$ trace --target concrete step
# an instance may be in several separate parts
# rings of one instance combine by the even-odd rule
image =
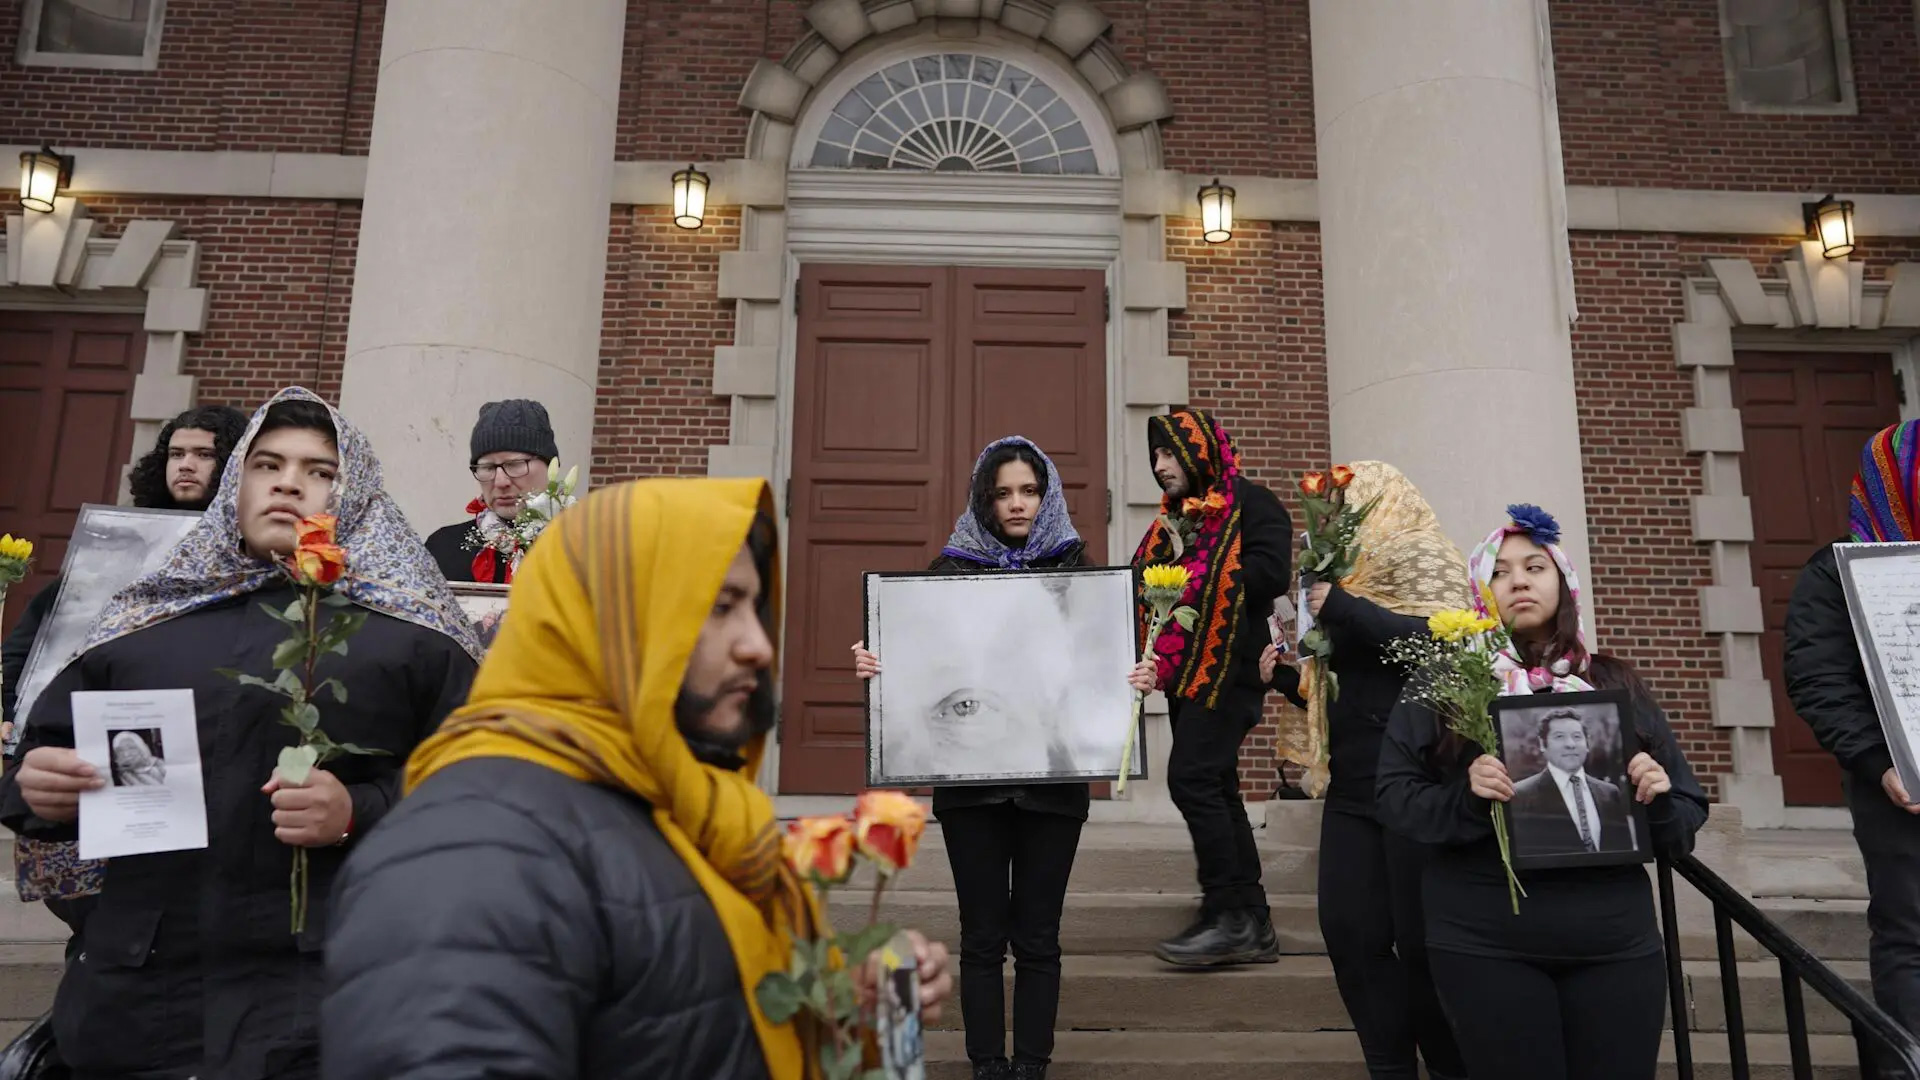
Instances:
[[[1787,1028],[1778,961],[1770,960],[1737,963],[1744,1025],[1748,1031],[1784,1032]],[[1689,961],[1684,964],[1692,1009],[1691,1023],[1696,1031],[1726,1031],[1724,984],[1717,962]],[[1852,1027],[1840,1011],[1803,983],[1802,990],[1809,1032],[1847,1034]],[[1833,961],[1827,964],[1871,1001],[1871,988],[1867,964],[1862,961]]]
[[[1868,959],[1867,901],[1863,900],[1763,899],[1755,902],[1757,907],[1816,956],[1827,961]]]
[[[1149,955],[1156,944],[1185,930],[1198,915],[1199,898],[1165,893],[1069,893],[1060,923],[1062,951],[1070,955]],[[881,919],[916,929],[953,949],[959,941],[958,912],[951,893],[923,892],[889,892],[883,902]],[[1289,954],[1324,954],[1312,896],[1268,895],[1281,952]],[[866,923],[871,895],[863,890],[837,889],[828,905],[835,928],[855,927]]]
[[[1208,1080],[1368,1080],[1356,1038],[1349,1032],[1299,1033],[1238,1033],[1083,1032],[1063,1031],[1058,1036],[1049,1080],[1156,1080],[1203,1071]],[[1810,1038],[1813,1075],[1818,1080],[1858,1080],[1857,1061],[1850,1037],[1823,1035]],[[928,1080],[966,1080],[970,1075],[960,1032],[940,1031],[927,1033]],[[1784,1036],[1754,1036],[1747,1041],[1752,1080],[1791,1080],[1791,1060]],[[1692,1042],[1696,1080],[1732,1080],[1725,1039],[1698,1035]],[[1662,1047],[1660,1077],[1665,1080],[1676,1076],[1670,1041]]]
[[[1150,956],[1064,956],[1058,1027],[1063,1030],[1094,1031],[1221,1032],[1304,1032],[1349,1030],[1352,1025],[1339,998],[1329,961],[1320,956],[1284,956],[1279,963],[1210,971],[1173,968]],[[940,1028],[959,1029],[960,1008],[946,1009]],[[1013,971],[1009,962],[1005,1000],[1010,1010],[1013,998]]]
[[[9,1024],[22,1025],[46,1012],[51,1006],[64,967],[64,943],[0,942],[0,1032],[6,1031]]]
[[[1069,883],[1069,892],[1092,893],[1119,892],[1193,894],[1197,892],[1196,871],[1189,835],[1183,826],[1090,823],[1083,830]],[[1271,894],[1312,895],[1316,890],[1318,851],[1315,845],[1277,842],[1263,838],[1259,843],[1263,864],[1263,882]],[[913,865],[889,887],[910,892],[952,892],[953,880],[942,831],[937,822],[930,822]],[[852,883],[859,888],[870,887],[873,871],[863,868]]]
[[[1744,837],[1744,856],[1750,894],[1759,898],[1868,899],[1864,862],[1849,829],[1768,829],[1748,831]]]

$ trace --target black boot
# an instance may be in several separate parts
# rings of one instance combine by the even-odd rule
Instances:
[[[1011,1080],[1015,1075],[1013,1068],[1005,1058],[982,1062],[973,1062],[972,1067],[972,1080]]]
[[[1273,963],[1278,961],[1277,945],[1270,929],[1254,910],[1235,909],[1220,913],[1212,922],[1203,922],[1182,935],[1162,943],[1154,950],[1157,957],[1170,964],[1189,967],[1209,967],[1256,963]]]
[[[1010,1076],[1011,1080],[1045,1080],[1048,1067],[1047,1063],[1014,1062]]]

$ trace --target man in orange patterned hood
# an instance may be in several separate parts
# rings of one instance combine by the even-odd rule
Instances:
[[[1232,441],[1218,421],[1203,411],[1192,409],[1150,417],[1149,437],[1154,473],[1163,491],[1162,515],[1148,531],[1133,559],[1136,571],[1155,564],[1184,565],[1191,581],[1182,602],[1198,612],[1191,631],[1169,622],[1157,642],[1157,683],[1167,695],[1174,741],[1167,771],[1170,793],[1190,829],[1203,896],[1201,915],[1191,928],[1158,946],[1155,954],[1171,964],[1200,967],[1276,962],[1279,954],[1261,877],[1261,862],[1240,793],[1237,756],[1244,737],[1261,719],[1265,688],[1259,674],[1259,656],[1271,640],[1266,616],[1289,584],[1292,528],[1289,512],[1270,490],[1243,477]],[[1148,613],[1143,591],[1136,600],[1143,627]]]

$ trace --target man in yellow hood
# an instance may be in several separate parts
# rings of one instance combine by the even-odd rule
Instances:
[[[764,975],[787,967],[794,938],[817,930],[817,903],[782,859],[773,803],[752,781],[773,721],[778,546],[763,481],[649,480],[603,489],[557,519],[517,573],[512,604],[466,705],[411,757],[406,775],[410,795],[353,857],[338,888],[322,1016],[323,1076],[351,1080],[493,1075],[606,1080],[800,1080],[811,1072],[795,1025],[769,1023],[752,993]],[[952,990],[945,948],[918,942],[931,1014]]]

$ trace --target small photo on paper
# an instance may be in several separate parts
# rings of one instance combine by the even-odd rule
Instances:
[[[112,785],[117,787],[163,786],[166,781],[166,766],[163,749],[163,734],[160,728],[110,728],[108,733],[111,761],[110,772]]]
[[[1502,760],[1515,787],[1507,808],[1516,868],[1538,868],[1642,862],[1651,859],[1644,808],[1633,799],[1634,787],[1627,777],[1626,763],[1637,753],[1630,701],[1619,691],[1507,697],[1495,702],[1494,719],[1499,726]]]
[[[462,583],[452,583],[452,589],[463,612],[467,616],[484,651],[490,648],[497,637],[508,607],[511,586],[489,583]]]

